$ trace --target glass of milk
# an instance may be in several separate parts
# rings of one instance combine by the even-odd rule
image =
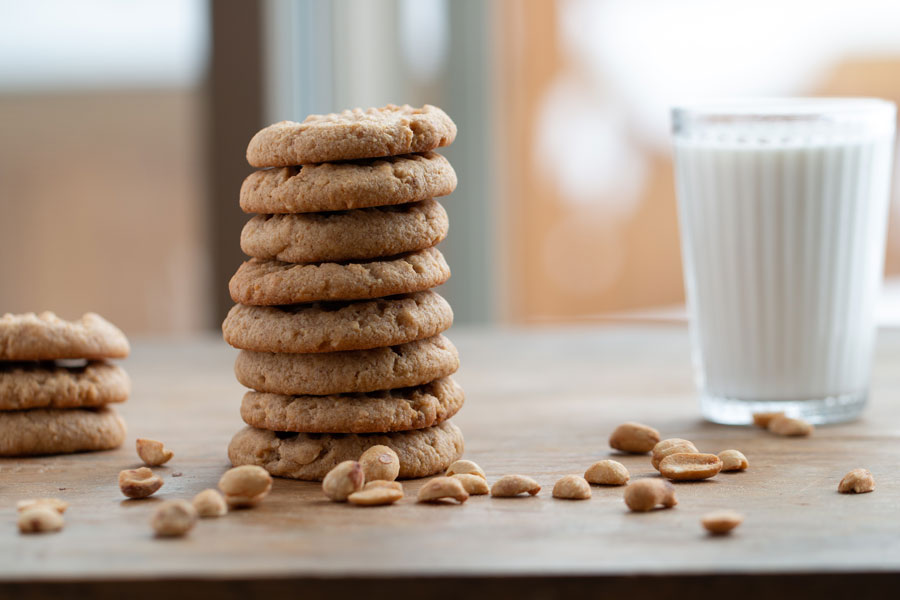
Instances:
[[[858,417],[867,400],[875,330],[875,307],[881,288],[894,140],[896,107],[892,103],[873,99],[809,98],[712,102],[676,107],[672,111],[677,192],[685,281],[697,382],[704,417],[718,423],[747,424],[755,412],[782,411],[813,423],[841,422]]]

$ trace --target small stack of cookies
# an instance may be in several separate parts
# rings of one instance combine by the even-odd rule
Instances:
[[[87,313],[77,322],[65,322],[50,311],[39,314],[6,314],[0,317],[0,456],[42,455],[112,449],[121,446],[126,434],[125,424],[110,404],[127,401],[130,391],[130,381],[125,371],[107,360],[128,357],[129,343],[120,330],[97,314]]]
[[[247,150],[248,163],[261,169],[246,177],[239,201],[244,212],[257,213],[242,230],[241,247],[252,258],[241,266],[229,284],[234,306],[223,324],[224,340],[241,351],[234,366],[238,381],[253,390],[244,395],[240,414],[248,426],[236,434],[227,449],[233,465],[254,464],[265,468],[274,476],[320,481],[337,463],[357,459],[369,446],[386,445],[400,456],[400,478],[424,477],[441,471],[463,454],[463,437],[449,420],[463,404],[464,392],[450,376],[459,368],[457,350],[441,333],[450,327],[454,316],[446,300],[430,289],[445,282],[451,273],[437,245],[448,233],[448,217],[435,198],[449,194],[456,188],[456,174],[446,159],[432,150],[450,144],[456,136],[456,124],[438,107],[391,106],[309,117],[302,123],[282,121],[255,134]]]

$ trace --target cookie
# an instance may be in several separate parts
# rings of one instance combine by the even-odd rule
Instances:
[[[230,281],[229,288],[232,299],[239,304],[263,306],[330,301],[341,301],[376,298],[426,290],[444,283],[450,276],[450,270],[442,254],[435,247],[398,256],[361,262],[342,263],[336,262],[297,264],[271,260],[251,259],[243,263]]]
[[[388,105],[382,108],[356,109],[325,115],[310,115],[302,123],[282,121],[266,127],[253,136],[247,150],[247,160],[253,167],[277,167],[345,160],[391,156],[429,151],[453,143],[457,132],[456,126],[446,113],[436,106],[426,105],[422,108]]]
[[[117,366],[103,361],[90,361],[86,365],[75,367],[61,366],[51,362],[16,362],[0,363],[0,410],[16,410],[36,408],[66,408],[96,406],[126,401],[130,392],[130,380],[124,370]]]
[[[18,456],[54,454],[113,449],[122,445],[126,435],[126,425],[112,407],[105,406],[97,409],[80,408],[58,409],[41,409],[0,412],[0,456]]]
[[[247,426],[236,434],[229,443],[228,456],[234,466],[249,464],[261,466],[274,476],[315,481],[320,481],[335,466],[344,460],[356,460],[368,448],[377,445],[384,445],[394,449],[400,460],[400,479],[424,477],[443,471],[463,455],[464,443],[462,433],[452,422],[446,421],[437,426],[423,429],[385,434],[299,434],[279,433]]]
[[[447,159],[433,151],[427,153],[339,163],[330,163],[260,170],[252,173],[244,180],[240,193],[240,205],[244,212],[275,214],[346,210],[370,207],[404,204],[447,195],[453,192],[457,184],[456,174]]]
[[[420,385],[453,374],[459,367],[458,351],[446,337],[438,335],[429,338],[395,346],[353,351],[300,354],[242,351],[236,359],[234,370],[240,383],[256,391],[290,395],[319,395],[367,392]]]
[[[85,313],[79,321],[70,322],[61,319],[51,312],[44,312],[39,314],[29,313],[16,315],[7,313],[0,317],[0,360],[27,361],[34,360],[126,358],[129,353],[129,344],[122,331],[95,313]]]
[[[433,426],[450,418],[461,408],[465,397],[462,389],[450,376],[420,386],[364,393],[325,395],[284,395],[251,391],[245,394],[241,408],[241,415],[245,423],[253,427],[270,430],[312,433],[368,433],[405,431]]]
[[[241,234],[241,247],[245,254],[260,259],[270,259],[293,263],[303,263],[363,260],[403,254],[429,248],[439,243],[446,237],[449,225],[446,212],[438,202],[430,199],[421,202],[391,207],[380,207],[338,212],[280,215],[258,215],[246,223]]]
[[[230,310],[222,326],[225,341],[236,348],[261,352],[292,353],[313,353],[368,349],[401,344],[433,336],[446,330],[452,325],[453,313],[447,301],[432,290],[420,293],[360,302],[338,303],[317,303],[292,306],[264,307],[237,305]]]

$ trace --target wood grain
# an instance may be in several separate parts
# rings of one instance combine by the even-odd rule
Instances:
[[[405,482],[406,497],[396,506],[365,508],[327,502],[316,484],[279,480],[261,507],[202,522],[185,540],[154,540],[148,522],[152,509],[162,498],[185,498],[214,485],[228,465],[224,448],[241,423],[238,412],[242,391],[231,370],[235,352],[216,339],[135,343],[133,355],[123,364],[134,380],[134,396],[121,410],[131,426],[126,447],[114,452],[0,461],[0,597],[44,597],[62,592],[100,597],[134,590],[127,582],[148,581],[139,591],[176,597],[203,590],[227,597],[295,589],[301,582],[310,593],[332,594],[364,589],[381,598],[379,583],[393,582],[410,593],[420,593],[422,581],[441,582],[441,598],[462,587],[468,595],[503,596],[491,582],[504,581],[503,590],[529,597],[552,597],[601,582],[605,591],[630,590],[634,598],[664,590],[708,594],[732,587],[731,597],[747,597],[769,584],[786,590],[837,590],[863,581],[884,591],[900,574],[900,482],[895,463],[900,450],[900,369],[900,331],[881,333],[870,408],[858,423],[819,428],[810,439],[777,438],[757,429],[718,426],[700,422],[693,392],[686,331],[682,327],[630,325],[587,329],[478,332],[454,328],[449,336],[459,348],[463,366],[458,377],[469,399],[455,420],[467,436],[467,457],[481,464],[491,481],[508,472],[534,476],[545,487],[538,497],[510,499],[472,498],[462,506],[416,505],[413,498],[422,481]],[[624,420],[637,420],[657,427],[664,437],[686,437],[708,452],[738,447],[752,463],[746,473],[724,473],[707,482],[677,484],[677,508],[636,515],[625,510],[621,488],[594,488],[591,501],[562,501],[549,496],[554,481],[566,473],[580,473],[595,460],[613,457],[624,463],[635,477],[655,476],[647,456],[623,456],[609,450],[607,437]],[[163,440],[177,454],[169,464],[156,470],[166,483],[154,499],[125,501],[115,484],[118,470],[138,466],[133,441],[138,436]],[[71,502],[64,530],[56,535],[22,536],[15,531],[15,500],[53,495]],[[698,522],[705,511],[732,508],[745,514],[745,523],[730,537],[708,538]],[[878,483],[875,493],[853,496],[836,493],[839,478],[854,467],[870,468]]]

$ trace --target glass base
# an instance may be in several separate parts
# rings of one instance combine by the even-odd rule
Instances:
[[[753,424],[753,413],[768,412],[785,412],[789,417],[800,418],[815,425],[852,421],[859,417],[868,399],[868,389],[857,393],[816,398],[789,400],[759,400],[734,398],[715,396],[703,393],[700,398],[701,411],[704,418],[715,423],[731,425],[742,425]]]

